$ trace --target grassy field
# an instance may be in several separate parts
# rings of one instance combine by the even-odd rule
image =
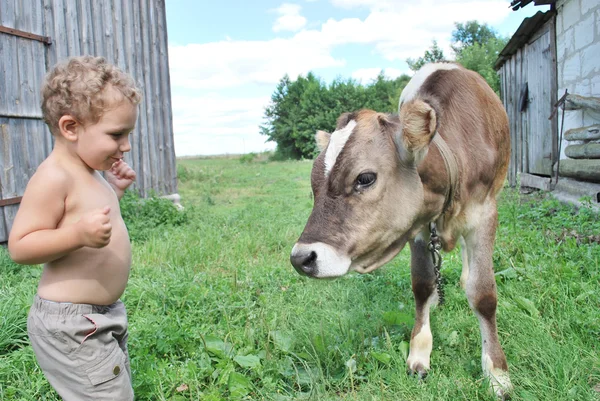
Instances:
[[[386,266],[369,275],[352,274],[336,280],[318,281],[299,276],[289,264],[289,252],[302,230],[312,207],[309,179],[311,162],[263,162],[247,157],[240,159],[189,159],[178,161],[179,188],[186,211],[176,215],[160,201],[141,207],[131,195],[122,202],[133,242],[133,270],[124,298],[130,318],[130,349],[136,400],[493,400],[481,375],[479,326],[458,283],[461,268],[459,250],[446,255],[442,272],[446,280],[446,304],[432,312],[434,343],[431,373],[423,383],[406,374],[405,362],[414,314],[409,272],[409,253],[407,249]],[[515,388],[514,400],[600,400],[600,223],[598,217],[584,207],[579,212],[538,194],[523,196],[508,188],[502,194],[499,226],[494,259],[499,295],[498,326]],[[14,265],[4,249],[0,254],[0,400],[58,400],[37,366],[26,336],[26,318],[41,268]]]

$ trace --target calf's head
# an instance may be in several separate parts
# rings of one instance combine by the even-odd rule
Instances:
[[[317,144],[321,152],[314,163],[311,175],[311,183],[314,196],[314,206],[305,228],[292,250],[290,260],[299,273],[318,278],[342,276],[352,270],[364,273],[372,271],[390,260],[402,249],[409,238],[415,234],[415,224],[423,204],[423,186],[416,168],[425,157],[428,148],[437,128],[436,107],[433,103],[420,100],[415,100],[403,105],[398,117],[367,110],[344,114],[339,117],[336,130],[331,134],[319,130],[316,136]]]

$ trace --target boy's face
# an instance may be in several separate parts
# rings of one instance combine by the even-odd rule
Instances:
[[[110,109],[106,110],[97,123],[85,125],[82,133],[78,136],[77,145],[77,152],[79,156],[90,168],[103,171],[110,169],[115,162],[123,158],[124,154],[130,150],[131,146],[129,140],[129,136],[135,126],[138,114],[137,106],[133,104],[126,98],[114,104]]]

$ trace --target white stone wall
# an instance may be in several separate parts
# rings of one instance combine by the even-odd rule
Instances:
[[[556,6],[557,12],[556,27],[558,98],[562,96],[566,89],[570,93],[579,95],[600,97],[600,0],[556,0]],[[563,135],[570,128],[576,128],[600,123],[600,113],[574,110],[565,112]],[[563,140],[560,159],[565,159],[564,150],[568,143]],[[560,134],[560,124],[563,110],[559,110],[558,128]]]

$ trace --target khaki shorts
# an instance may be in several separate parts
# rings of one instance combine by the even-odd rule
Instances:
[[[36,295],[28,316],[27,324],[29,337],[39,365],[50,383],[61,397],[66,401],[98,400],[123,401],[134,400],[127,346],[127,317],[124,305],[120,300],[111,305],[106,306],[82,304],[60,303],[45,300]]]

